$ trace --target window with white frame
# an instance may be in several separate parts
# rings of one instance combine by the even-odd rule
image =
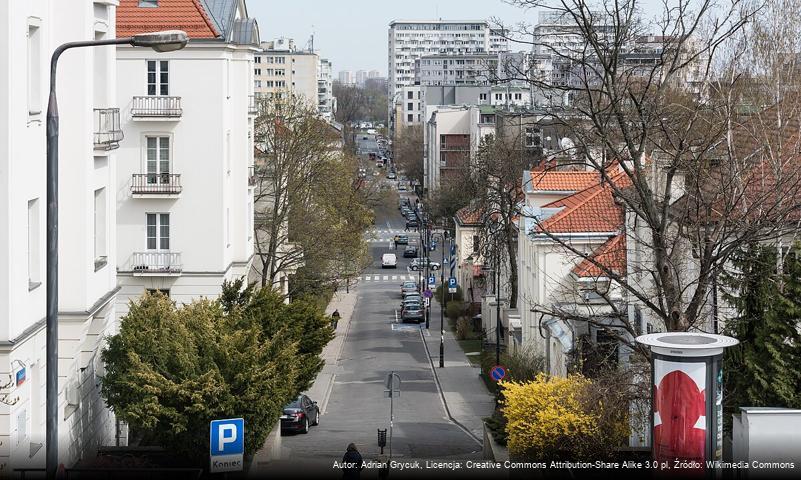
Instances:
[[[107,264],[107,213],[106,188],[101,188],[94,191],[94,250],[95,270],[98,270]]]
[[[159,250],[166,251],[170,249],[170,213],[146,213],[147,225],[146,240],[147,250]]]
[[[150,184],[169,184],[170,180],[170,138],[167,136],[146,136],[146,164],[147,182]]]
[[[541,142],[540,132],[540,128],[530,127],[525,127],[525,147],[532,147],[539,146]]]
[[[147,60],[147,94],[150,96],[165,96],[169,95],[169,62],[162,60],[157,61],[153,60]]]
[[[41,244],[40,215],[39,199],[37,198],[28,201],[27,250],[28,275],[29,289],[33,289],[40,285],[41,281]]]

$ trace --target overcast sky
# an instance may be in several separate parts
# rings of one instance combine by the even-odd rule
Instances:
[[[481,20],[496,16],[509,25],[521,22],[536,23],[536,12],[523,10],[504,3],[500,0],[292,0],[285,1],[265,0],[247,0],[248,14],[258,20],[261,39],[268,40],[283,36],[293,38],[299,48],[305,47],[314,31],[314,47],[321,56],[332,61],[335,75],[341,70],[379,70],[384,77],[387,72],[387,37],[388,25],[391,20],[408,19],[431,19],[435,18]]]

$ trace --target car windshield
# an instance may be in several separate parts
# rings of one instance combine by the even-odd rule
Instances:
[[[408,288],[416,288],[416,283],[414,282],[405,282],[403,285],[403,287]]]

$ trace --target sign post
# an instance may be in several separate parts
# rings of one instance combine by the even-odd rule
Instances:
[[[394,418],[394,397],[400,396],[401,377],[393,371],[387,375],[385,393],[390,399],[390,414],[389,437],[389,458],[392,459],[392,441]]]
[[[243,470],[244,441],[244,418],[236,418],[234,419],[214,420],[210,422],[210,473],[230,472]]]
[[[457,292],[457,281],[455,277],[450,277],[448,280],[448,293],[452,294]]]

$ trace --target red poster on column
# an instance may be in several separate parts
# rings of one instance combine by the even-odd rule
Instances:
[[[706,382],[706,363],[683,363],[667,361],[656,358],[654,362],[654,380],[656,392],[654,398],[654,456],[656,460],[667,461],[677,459],[701,462],[701,466],[705,460],[706,422],[706,400],[705,396]]]

